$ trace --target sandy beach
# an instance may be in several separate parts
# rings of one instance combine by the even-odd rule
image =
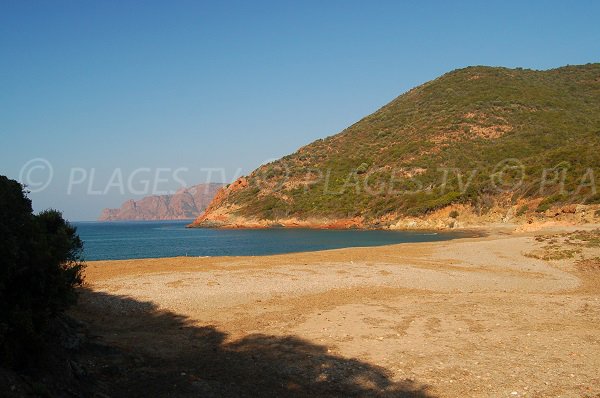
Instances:
[[[99,365],[112,396],[149,396],[143,389],[161,396],[328,396],[503,397],[591,397],[600,396],[600,290],[599,247],[574,235],[575,227],[556,227],[546,230],[518,233],[494,228],[487,236],[432,243],[404,244],[371,248],[356,248],[260,257],[177,258],[88,262],[86,284],[73,315],[87,324],[95,340],[120,352]]]

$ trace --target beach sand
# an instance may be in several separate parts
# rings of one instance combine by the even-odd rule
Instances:
[[[567,226],[552,230],[515,233],[492,229],[488,236],[440,242],[410,244],[257,257],[176,258],[90,262],[86,270],[86,285],[73,315],[87,324],[93,335],[105,345],[126,353],[126,359],[106,359],[102,366],[118,369],[104,378],[112,396],[386,396],[565,397],[600,396],[600,269],[582,269],[573,258],[544,260],[535,255],[547,244],[534,236],[569,232]],[[590,258],[600,255],[597,248],[586,248],[582,254]]]

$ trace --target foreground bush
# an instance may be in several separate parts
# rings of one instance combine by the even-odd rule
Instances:
[[[78,236],[74,227],[64,220],[60,212],[51,209],[34,216],[30,201],[19,183],[4,176],[0,176],[0,365],[9,366],[19,366],[33,360],[43,345],[45,331],[50,321],[76,301],[75,287],[82,283],[82,243]]]

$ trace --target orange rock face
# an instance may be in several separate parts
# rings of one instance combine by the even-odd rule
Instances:
[[[139,200],[128,200],[118,209],[104,209],[98,220],[103,221],[132,220],[160,220],[191,219],[196,217],[204,211],[222,185],[217,183],[201,184],[179,190],[174,195],[147,196]]]
[[[227,186],[221,187],[216,193],[202,214],[195,219],[191,226],[198,226],[202,225],[209,226],[222,226],[217,224],[227,224],[228,219],[228,215],[219,213],[219,210],[226,201],[226,200],[231,193],[247,187],[249,183],[245,177],[241,177]]]

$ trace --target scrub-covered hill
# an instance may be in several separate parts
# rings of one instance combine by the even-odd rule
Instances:
[[[408,218],[426,219],[445,209],[452,209],[452,219],[467,214],[482,217],[491,212],[535,215],[571,204],[591,204],[600,202],[600,192],[594,188],[600,165],[600,63],[541,71],[477,66],[453,71],[404,93],[377,111],[337,134],[314,142],[279,160],[261,166],[253,172],[219,191],[205,213],[196,220],[193,226],[316,226],[347,227],[352,226],[381,227],[392,226]]]

